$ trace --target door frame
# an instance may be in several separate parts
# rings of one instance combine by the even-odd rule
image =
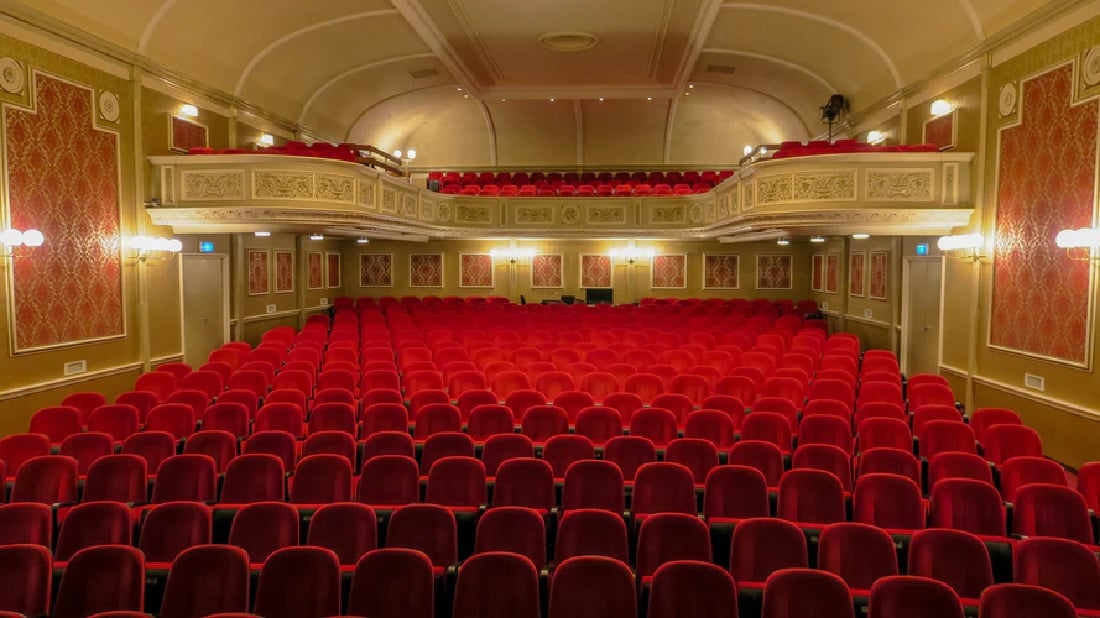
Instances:
[[[216,258],[221,262],[223,297],[223,314],[224,318],[223,327],[223,338],[225,342],[231,341],[230,332],[230,274],[229,255],[225,253],[197,253],[189,252],[180,254],[180,275],[179,279],[180,285],[179,295],[180,301],[180,314],[181,354],[185,360],[187,356],[186,319],[185,311],[184,288],[185,283],[184,278],[185,273],[184,260],[189,257],[211,257]]]
[[[906,256],[902,262],[901,287],[901,313],[900,328],[901,332],[899,352],[899,368],[903,374],[908,374],[910,313],[911,301],[910,295],[911,279],[911,265],[915,262],[933,263],[938,262],[941,270],[938,294],[938,310],[939,322],[936,361],[936,371],[942,365],[943,353],[943,295],[946,260],[944,256]]]

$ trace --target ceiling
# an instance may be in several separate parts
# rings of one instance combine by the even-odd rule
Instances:
[[[319,0],[21,0],[25,11],[62,21],[307,127],[314,136],[334,141],[372,139],[382,148],[407,147],[417,133],[447,140],[448,130],[477,143],[475,148],[452,148],[433,164],[536,164],[538,156],[507,144],[548,141],[546,161],[614,163],[605,158],[627,156],[629,163],[685,162],[719,143],[742,146],[779,139],[805,139],[821,131],[819,108],[833,92],[848,95],[854,109],[862,109],[930,75],[933,70],[1048,4],[1050,0],[831,0],[760,0],[756,1],[678,0]],[[723,134],[709,134],[681,119],[687,108],[696,124],[737,110],[740,119],[723,123]],[[628,134],[647,141],[635,154],[602,142]],[[567,45],[591,46],[578,52],[552,49],[543,42],[555,34]],[[687,104],[687,97],[706,89],[707,104]],[[703,139],[700,149],[675,144],[694,139]],[[611,121],[614,131],[596,124]]]

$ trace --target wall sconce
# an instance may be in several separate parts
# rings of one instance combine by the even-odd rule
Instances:
[[[626,262],[631,265],[638,261],[646,259],[651,259],[656,256],[656,250],[648,248],[627,247],[620,249],[611,249],[609,255],[613,260],[618,259]]]
[[[984,244],[984,237],[980,234],[964,234],[962,235],[953,235],[940,237],[937,242],[937,247],[947,255],[956,259],[968,259],[976,261],[984,257],[981,253],[981,249]]]
[[[44,242],[44,235],[38,230],[33,229],[25,231],[13,229],[7,229],[0,233],[0,258],[13,258],[28,257],[25,255],[19,255],[14,252],[15,248],[20,247],[34,248],[42,246]]]
[[[490,255],[495,259],[502,259],[507,261],[511,264],[515,264],[521,261],[529,260],[535,255],[535,250],[530,248],[507,248],[503,249],[494,249],[490,251]]]
[[[147,262],[150,258],[157,259],[167,259],[173,254],[181,252],[183,248],[182,242],[176,239],[171,239],[159,237],[135,236],[130,239],[129,247],[136,252],[136,259],[140,262]]]
[[[186,118],[196,118],[199,114],[199,110],[195,105],[191,104],[181,104],[178,110],[178,116]]]
[[[956,108],[953,103],[943,99],[938,99],[933,102],[930,107],[930,112],[933,117],[937,117],[949,114]]]
[[[1058,233],[1055,241],[1057,246],[1067,250],[1067,255],[1072,259],[1080,261],[1087,261],[1091,260],[1100,261],[1100,255],[1094,255],[1100,247],[1100,228],[1083,228],[1075,230],[1063,230]],[[1073,249],[1084,249],[1075,253]]]
[[[259,137],[257,142],[260,146],[267,147],[272,147],[274,144],[274,138],[271,134],[265,133]]]

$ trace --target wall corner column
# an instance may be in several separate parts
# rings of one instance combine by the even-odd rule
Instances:
[[[133,90],[131,98],[132,108],[132,132],[134,195],[134,235],[146,236],[145,187],[145,169],[142,126],[142,84],[144,72],[140,67],[132,66],[130,72],[131,82]],[[143,260],[137,260],[136,265],[136,273],[138,300],[137,322],[138,338],[138,358],[145,372],[151,371],[151,345],[148,273],[148,264]],[[126,244],[120,237],[120,243],[125,251]],[[178,255],[172,259],[180,259]]]

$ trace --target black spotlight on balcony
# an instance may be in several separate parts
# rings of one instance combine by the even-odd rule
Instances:
[[[822,116],[822,121],[828,124],[828,137],[831,142],[832,137],[833,125],[838,121],[842,114],[846,114],[850,109],[850,104],[847,98],[841,94],[833,94],[825,105],[821,106]]]

